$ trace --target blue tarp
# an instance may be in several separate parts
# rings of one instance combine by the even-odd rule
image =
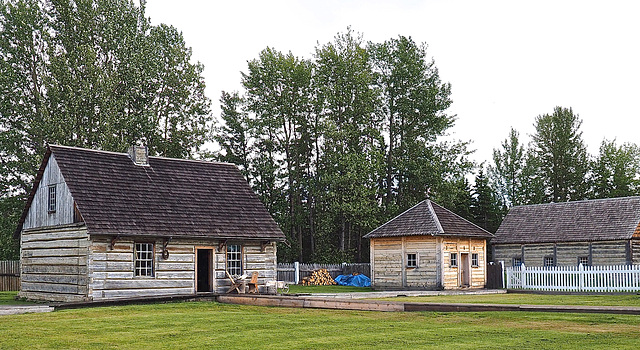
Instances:
[[[362,274],[356,275],[339,275],[334,279],[338,285],[348,286],[365,287],[370,287],[371,283],[370,278]]]

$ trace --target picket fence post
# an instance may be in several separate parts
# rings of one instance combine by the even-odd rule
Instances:
[[[295,276],[295,283],[296,285],[299,284],[300,278],[300,269],[299,262],[295,261],[297,262],[294,262]]]
[[[526,267],[524,262],[522,262],[520,266],[521,272],[521,283],[522,289],[526,289],[527,287],[527,282],[526,284],[527,278]]]

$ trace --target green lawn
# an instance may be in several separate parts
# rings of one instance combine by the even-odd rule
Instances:
[[[0,305],[13,305],[30,304],[34,304],[33,302],[29,302],[22,300],[16,300],[15,298],[18,292],[14,291],[0,291]]]
[[[147,348],[170,349],[400,349],[494,349],[499,348],[582,349],[637,349],[640,345],[640,317],[623,315],[503,312],[461,313],[442,313],[426,312],[406,313],[303,309],[228,305],[211,302],[186,302],[178,303],[90,308],[58,311],[49,313],[0,316],[0,349],[44,349],[48,348],[69,349],[137,349]]]
[[[343,293],[366,292],[370,292],[373,290],[369,287],[363,287],[343,286],[337,285],[319,286],[311,285],[312,286],[295,285],[293,284],[289,286],[289,294],[319,293]]]
[[[519,304],[542,305],[569,305],[622,306],[633,306],[640,307],[640,295],[635,294],[625,295],[551,295],[547,294],[507,293],[508,294],[462,295],[422,296],[416,297],[406,297],[384,298],[383,300],[414,302],[437,303],[479,303],[502,304]]]

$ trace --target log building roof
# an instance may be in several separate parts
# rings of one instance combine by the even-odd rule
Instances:
[[[364,236],[366,238],[392,237],[425,235],[436,236],[456,236],[467,237],[490,238],[494,235],[467,220],[433,202],[427,199],[421,202]]]
[[[626,240],[631,239],[640,222],[640,197],[617,198],[556,203],[519,206],[513,207],[509,212],[498,229],[492,242],[493,244],[524,243],[542,243],[613,240]]]
[[[234,239],[283,240],[285,236],[235,165],[226,163],[165,158],[161,157],[149,157],[147,166],[136,165],[127,153],[118,153],[51,145],[48,149],[18,226],[19,232],[50,156],[54,156],[90,234],[149,236]]]

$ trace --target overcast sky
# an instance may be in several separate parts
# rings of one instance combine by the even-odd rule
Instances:
[[[349,26],[363,34],[365,41],[381,42],[398,35],[411,36],[415,41],[428,43],[428,56],[434,59],[442,80],[451,83],[453,104],[450,111],[457,115],[456,126],[450,130],[453,138],[473,141],[474,159],[480,162],[491,159],[492,150],[499,147],[511,127],[519,131],[527,143],[536,115],[552,113],[555,106],[571,107],[583,119],[582,132],[590,153],[596,154],[603,138],[636,143],[640,121],[640,1],[299,1],[242,1],[148,0],[147,13],[153,24],[168,23],[182,31],[187,45],[193,48],[193,59],[203,63],[208,96],[213,100],[213,112],[218,116],[220,91],[240,90],[240,71],[246,71],[247,61],[258,57],[259,52],[268,46],[300,57],[311,58],[316,46],[332,41],[334,36]]]

